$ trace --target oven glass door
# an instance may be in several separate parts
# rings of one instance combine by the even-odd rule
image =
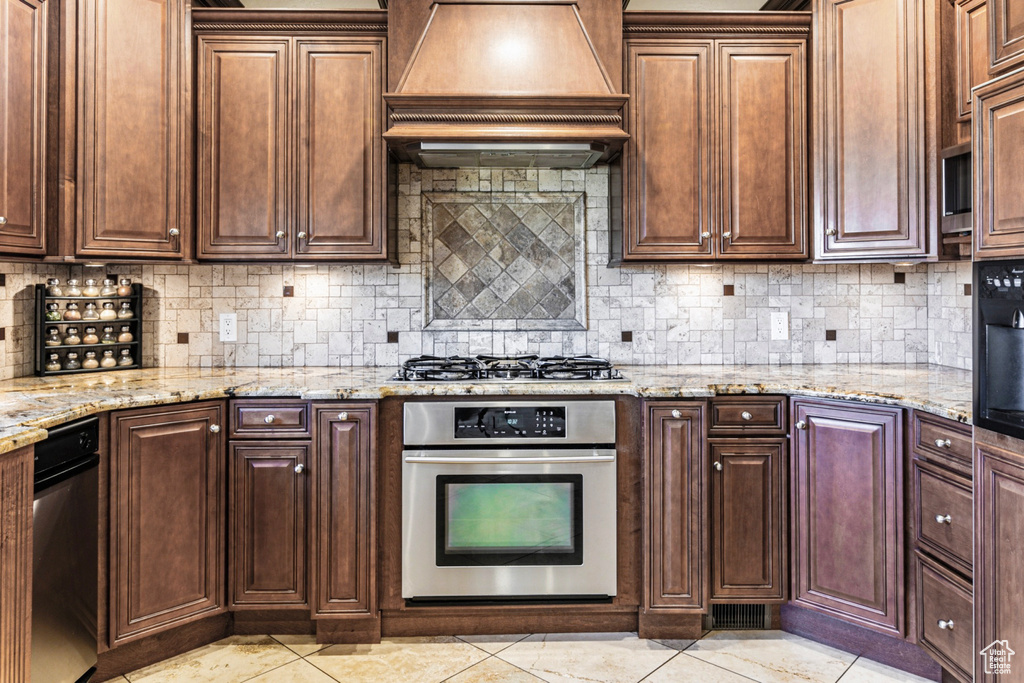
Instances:
[[[445,567],[496,566],[580,565],[583,561],[583,477],[579,474],[499,474],[495,475],[436,475],[436,565]]]

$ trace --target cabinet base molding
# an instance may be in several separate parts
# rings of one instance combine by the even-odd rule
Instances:
[[[704,614],[699,612],[685,613],[667,612],[641,612],[639,615],[638,634],[640,638],[651,639],[699,639],[704,631]]]
[[[303,635],[316,633],[316,624],[310,617],[309,608],[296,609],[250,610],[234,612],[234,622],[233,635],[261,635],[266,634]]]
[[[941,667],[922,649],[901,639],[887,636],[870,629],[850,624],[815,611],[785,604],[781,612],[781,627],[784,631],[870,659],[933,681],[941,681]]]
[[[592,632],[631,632],[637,630],[637,614],[635,610],[627,611],[616,609],[586,611],[566,606],[560,609],[546,608],[531,609],[511,607],[485,608],[467,608],[464,613],[454,614],[452,608],[443,608],[447,613],[442,615],[437,609],[425,608],[423,612],[408,610],[382,611],[381,635],[385,637],[406,637],[463,634],[468,635],[483,635],[497,633],[569,633]]]
[[[231,614],[221,613],[208,618],[186,624],[159,634],[143,638],[117,647],[99,654],[96,674],[90,679],[92,683],[98,683],[164,660],[229,636],[233,633]]]
[[[335,619],[328,618],[316,620],[316,642],[323,644],[364,644],[379,643],[381,639],[381,617],[366,616],[366,617]]]

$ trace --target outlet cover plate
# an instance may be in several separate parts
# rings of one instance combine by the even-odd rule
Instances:
[[[784,311],[782,312],[771,312],[771,327],[770,340],[786,340],[790,339],[789,313]]]
[[[219,340],[222,342],[237,342],[237,314],[233,313],[222,313],[219,317]]]

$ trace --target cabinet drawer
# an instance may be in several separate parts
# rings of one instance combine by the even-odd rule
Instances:
[[[231,438],[307,438],[311,436],[308,402],[299,400],[236,400],[231,403]]]
[[[915,458],[912,463],[914,488],[916,503],[916,541],[920,547],[926,549],[965,573],[971,573],[973,538],[973,502],[971,482],[965,478],[921,459]]]
[[[970,426],[915,411],[913,435],[914,441],[914,449],[920,456],[946,462],[956,469],[966,468],[965,473],[969,473],[971,464],[972,435]]]
[[[933,654],[942,666],[963,681],[970,681],[974,658],[973,635],[973,606],[971,585],[952,572],[918,553],[914,559],[920,596],[919,605],[919,643]]]
[[[710,402],[710,435],[717,436],[728,434],[752,433],[767,434],[784,434],[786,427],[786,398],[781,396],[742,396],[738,397],[724,396],[712,398]]]

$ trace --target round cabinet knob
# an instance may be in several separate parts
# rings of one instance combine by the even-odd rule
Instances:
[[[837,235],[837,229],[834,227],[830,227],[825,230],[825,234],[829,236],[833,236]]]
[[[283,231],[277,231],[275,234],[275,238],[279,240],[285,238],[287,234]]]
[[[170,237],[178,237],[180,234],[180,230],[176,228],[173,228],[169,229],[168,233]]]
[[[304,466],[301,462],[294,467],[294,472],[298,474],[302,474],[304,471]]]
[[[951,447],[951,441],[948,439],[936,439],[934,442],[936,447],[943,448],[947,448]]]
[[[709,232],[702,232],[701,234],[701,238],[703,239],[707,239],[711,237],[711,233]]]
[[[308,236],[308,235],[305,231],[297,233],[297,238],[301,240],[306,240]]]
[[[343,421],[348,420],[348,416],[347,412],[340,412],[338,415],[338,419]]]
[[[0,225],[6,225],[8,221],[6,217],[0,216]]]
[[[938,620],[937,624],[940,629],[947,630],[954,630],[954,620]]]
[[[717,471],[722,471],[723,467],[722,463],[716,460],[713,464],[714,469]]]
[[[807,427],[806,421],[800,420],[795,425],[796,428],[800,430],[805,430]]]
[[[213,433],[219,433],[221,429],[220,425],[215,424],[211,424],[209,428],[209,431]]]
[[[264,418],[264,422],[267,424],[272,424],[274,423],[276,418],[273,414],[269,414]]]
[[[680,410],[672,410],[671,415],[673,418],[678,419],[682,417],[682,414]]]
[[[722,237],[726,239],[730,239],[732,235],[731,231],[727,231],[722,233]]]
[[[935,521],[940,524],[951,524],[951,516],[948,514],[942,515],[940,514],[935,516]]]
[[[746,421],[750,421],[753,417],[751,413],[747,411],[743,411],[741,414],[741,418]]]

